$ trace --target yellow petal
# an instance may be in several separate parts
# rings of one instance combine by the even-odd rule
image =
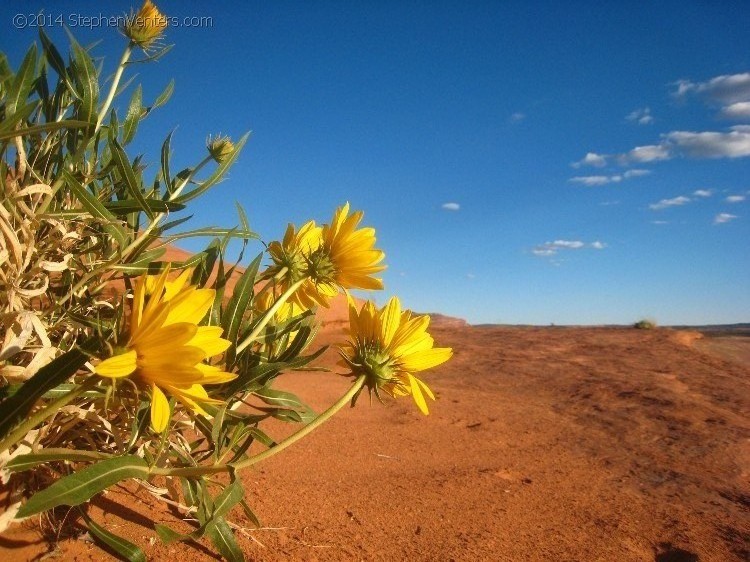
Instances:
[[[223,332],[223,328],[216,326],[203,326],[197,328],[197,333],[185,344],[202,350],[204,354],[204,359],[224,352],[231,345],[230,341],[220,337]]]
[[[162,299],[164,301],[168,301],[179,293],[190,278],[193,272],[193,268],[187,268],[175,279],[172,281],[166,281],[164,295]]]
[[[196,325],[206,314],[212,305],[215,297],[215,291],[211,289],[197,289],[190,287],[179,294],[169,302],[170,307],[170,311],[166,320],[165,325],[181,322],[188,322]]]
[[[449,359],[452,355],[452,349],[448,348],[435,348],[427,350],[419,351],[401,358],[400,363],[403,370],[411,372],[416,371],[420,371],[434,367],[441,364]]]
[[[170,416],[170,409],[168,401],[165,395],[158,386],[152,384],[151,422],[151,425],[155,432],[160,433],[164,431],[168,424]]]
[[[415,402],[423,414],[428,415],[429,413],[428,407],[416,378],[409,374],[408,377],[410,383],[411,393]]]
[[[383,346],[388,346],[399,327],[401,312],[400,300],[396,297],[392,297],[382,311],[380,317],[380,341]]]
[[[238,375],[221,370],[219,367],[207,365],[201,363],[195,366],[203,375],[200,382],[202,384],[221,384],[236,379]]]
[[[111,378],[118,378],[130,375],[136,370],[137,364],[137,356],[136,351],[132,350],[125,353],[111,357],[101,362],[95,367],[95,371],[98,375]]]

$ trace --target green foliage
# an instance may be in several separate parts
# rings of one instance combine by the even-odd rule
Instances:
[[[641,329],[648,330],[656,328],[657,325],[655,321],[647,319],[643,319],[634,323],[633,327],[637,329]]]

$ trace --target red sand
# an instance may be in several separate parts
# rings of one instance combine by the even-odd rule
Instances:
[[[437,343],[455,348],[454,360],[424,376],[439,396],[427,418],[407,399],[369,404],[366,396],[290,449],[243,474],[249,502],[266,527],[253,531],[242,512],[234,510],[232,520],[247,527],[252,539],[238,536],[248,560],[587,561],[726,562],[750,559],[750,353],[750,338],[705,338],[666,329],[471,327],[447,320],[433,330]],[[176,515],[131,484],[93,500],[92,516],[142,546],[151,560],[179,559],[183,562],[216,560],[209,543],[161,545],[153,531],[151,519],[175,525]],[[346,379],[325,373],[296,373],[281,375],[274,387],[294,391],[320,411],[346,391]],[[38,522],[28,521],[0,535],[0,550],[4,561],[37,560],[55,548],[39,531]],[[55,552],[63,560],[107,560],[114,559],[80,538],[61,539]],[[330,313],[321,340],[327,342],[343,339],[341,301]],[[332,366],[336,356],[329,351],[323,361]]]

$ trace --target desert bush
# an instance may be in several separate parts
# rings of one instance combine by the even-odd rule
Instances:
[[[643,329],[647,330],[656,328],[657,325],[655,321],[647,319],[642,319],[633,324],[633,327],[637,329]]]
[[[273,386],[279,375],[292,370],[312,370],[324,347],[315,348],[316,309],[348,289],[381,290],[384,253],[377,248],[374,229],[359,227],[364,215],[342,204],[326,224],[289,225],[281,241],[272,242],[243,269],[238,264],[255,236],[240,205],[236,226],[184,229],[187,217],[172,218],[217,185],[237,159],[248,138],[209,137],[204,156],[194,165],[176,172],[172,168],[171,133],[164,139],[156,170],[148,176],[143,155],[132,157],[127,152],[141,122],[170,99],[172,83],[152,102],[144,101],[140,85],[134,88],[123,112],[117,110],[125,75],[134,64],[147,64],[163,57],[170,48],[161,44],[167,21],[149,0],[125,24],[126,47],[107,88],[89,51],[71,38],[67,61],[40,28],[40,50],[34,43],[15,72],[0,53],[0,346],[0,463],[2,480],[10,485],[13,502],[0,521],[25,518],[63,506],[74,506],[96,541],[126,560],[145,560],[143,550],[95,522],[86,509],[89,498],[128,479],[189,517],[196,525],[188,535],[157,524],[156,532],[164,541],[209,539],[227,560],[243,560],[228,518],[236,507],[257,524],[237,472],[276,454],[312,431],[367,389],[377,396],[411,396],[423,413],[434,393],[414,374],[447,361],[452,350],[433,347],[428,316],[413,316],[395,297],[380,309],[371,300],[359,306],[350,298],[350,340],[339,347],[341,374],[353,379],[347,393],[318,415],[294,395]],[[210,239],[204,250],[181,262],[163,260],[168,245],[193,236]],[[302,426],[285,438],[276,440],[265,429],[270,418]],[[240,240],[243,248],[236,263],[226,263],[226,247],[231,240]],[[225,294],[230,276],[238,277],[232,294]]]

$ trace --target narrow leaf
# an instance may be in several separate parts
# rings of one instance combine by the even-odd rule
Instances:
[[[93,538],[106,548],[117,554],[120,558],[129,562],[147,562],[146,555],[139,547],[125,539],[107,530],[95,522],[81,509],[81,513]]]
[[[62,505],[74,506],[83,503],[99,492],[123,480],[131,478],[146,478],[149,474],[149,467],[145,460],[136,456],[129,455],[107,459],[69,475],[57,481],[47,488],[37,493],[26,503],[20,508],[16,518],[23,518]]]
[[[245,558],[243,553],[237,542],[232,530],[229,526],[224,518],[219,517],[207,528],[207,534],[214,545],[224,558],[230,562],[244,562]]]
[[[124,150],[114,136],[110,136],[110,149],[116,166],[125,182],[127,188],[129,192],[141,207],[141,211],[145,212],[150,219],[153,219],[154,215],[144,197],[140,184]]]
[[[94,218],[101,219],[107,223],[106,229],[108,233],[112,235],[123,248],[126,244],[126,236],[124,230],[119,225],[116,217],[105,208],[101,201],[92,195],[67,169],[63,169],[63,175],[68,186],[86,209]]]
[[[83,366],[88,357],[81,349],[72,349],[43,367],[29,379],[23,385],[14,395],[8,398],[0,404],[0,439],[8,434],[12,428],[27,416],[39,398],[49,390],[64,382]]]
[[[134,137],[143,112],[142,101],[142,86],[139,84],[132,95],[125,119],[123,126],[123,146],[129,144]]]
[[[32,44],[22,62],[20,67],[11,84],[8,90],[5,102],[5,114],[10,116],[26,104],[26,100],[32,89],[36,75],[37,51],[36,43]]]

